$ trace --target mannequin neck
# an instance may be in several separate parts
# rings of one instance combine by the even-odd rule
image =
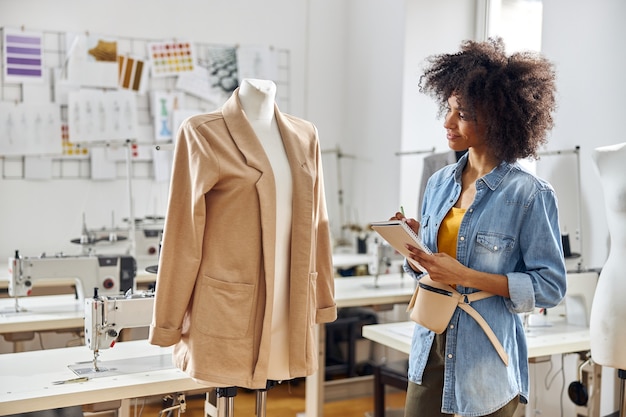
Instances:
[[[239,89],[239,99],[244,112],[249,120],[271,120],[274,115],[274,108],[276,92],[276,86],[273,82],[268,80],[248,79],[243,79]]]

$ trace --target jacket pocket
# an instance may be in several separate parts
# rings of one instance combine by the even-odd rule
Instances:
[[[242,338],[247,334],[251,319],[251,313],[254,300],[254,284],[227,282],[204,276],[201,280],[200,285],[194,296],[194,303],[192,315],[192,322],[195,328],[202,333],[211,336],[229,339]]]

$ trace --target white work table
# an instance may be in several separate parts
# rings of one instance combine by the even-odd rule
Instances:
[[[12,298],[0,298],[0,334],[24,332],[32,332],[80,328],[84,327],[84,304],[80,302],[72,294],[56,295],[25,297],[18,299],[19,313],[15,309],[16,300]]]
[[[551,326],[535,327],[530,327],[526,334],[527,338],[529,358],[574,352],[590,350],[590,342],[589,329],[568,324],[563,320],[556,320],[551,322]],[[369,325],[363,326],[362,332],[363,337],[405,353],[409,355],[412,335],[415,323],[411,321],[393,323]]]
[[[526,332],[529,359],[578,352],[585,352],[590,350],[590,337],[589,328],[568,324],[564,318],[556,317],[550,321],[548,326],[529,327]],[[415,323],[411,321],[393,323],[369,325],[363,326],[362,331],[363,337],[410,355],[410,346]],[[593,377],[594,382],[591,389],[587,415],[597,417],[600,409],[600,382],[601,366],[593,364]],[[527,417],[530,411],[526,410]]]
[[[0,355],[0,415],[4,415],[103,402],[155,395],[197,390],[208,390],[171,365],[171,348],[162,348],[150,345],[146,340],[117,343],[114,347],[100,352],[100,364],[104,367],[110,361],[160,356],[163,364],[161,369],[91,378],[87,381],[54,385],[52,381],[63,381],[79,377],[67,366],[79,363],[92,361],[94,353],[85,346],[6,354]]]
[[[197,390],[200,386],[176,368],[145,373],[96,378],[87,382],[52,386],[50,381],[68,379],[76,376],[67,366],[78,361],[90,361],[94,354],[86,347],[76,347],[0,355],[0,415],[108,401],[192,390]],[[20,305],[28,311],[19,313],[5,311],[15,304],[13,299],[0,299],[0,334],[4,333],[72,328],[83,326],[84,307],[70,295],[28,297],[20,299]],[[372,276],[344,277],[335,279],[335,300],[338,307],[369,306],[387,304],[408,303],[414,291],[415,283],[409,275],[389,274],[376,277]],[[319,325],[318,330],[321,350],[319,356],[321,371],[307,377],[306,394],[306,417],[322,416],[324,399],[324,378],[323,365],[325,360],[324,325]],[[172,352],[150,345],[145,341],[117,343],[115,347],[101,352],[101,360],[151,356],[155,349],[167,353]],[[40,360],[46,363],[44,367],[38,366]]]
[[[373,276],[360,276],[335,278],[335,301],[338,308],[347,307],[389,304],[408,302],[413,294],[416,282],[413,278],[406,274],[402,275],[398,273],[394,274],[379,275],[378,280]]]

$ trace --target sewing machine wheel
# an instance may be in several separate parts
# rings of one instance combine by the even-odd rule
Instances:
[[[568,395],[572,402],[579,406],[585,406],[587,403],[589,398],[588,391],[585,385],[580,381],[574,381],[569,385],[568,390]]]

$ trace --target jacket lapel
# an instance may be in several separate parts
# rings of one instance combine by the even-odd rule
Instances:
[[[225,102],[222,108],[222,113],[228,129],[236,145],[242,153],[248,165],[264,173],[271,171],[270,163],[261,144],[244,113],[238,98],[238,89],[236,89],[229,99]]]

